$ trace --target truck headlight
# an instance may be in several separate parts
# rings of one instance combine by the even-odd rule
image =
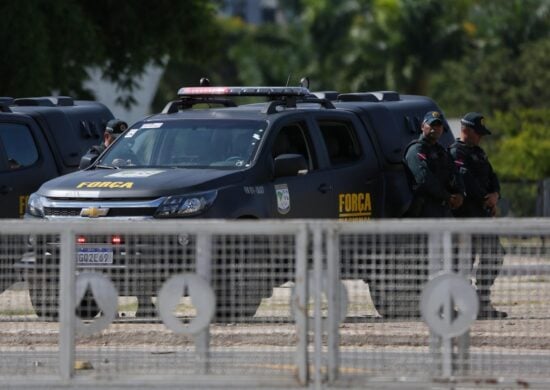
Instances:
[[[196,215],[201,213],[208,209],[214,202],[217,196],[217,190],[205,192],[185,195],[173,196],[168,197],[156,210],[155,217],[159,218],[166,217],[183,217]]]
[[[45,198],[43,196],[36,194],[38,193],[34,193],[29,196],[29,197],[26,208],[26,213],[32,216],[37,217],[43,218],[44,216],[44,204],[43,202]]]

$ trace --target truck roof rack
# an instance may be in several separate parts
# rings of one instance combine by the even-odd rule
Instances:
[[[327,99],[332,101],[336,101],[338,97],[341,94],[337,91],[318,91],[312,93],[317,97],[321,99]]]
[[[0,97],[0,112],[12,112],[9,106],[14,104],[13,103],[14,99],[10,97]]]
[[[375,92],[346,93],[338,95],[338,100],[343,102],[354,101],[372,102],[399,101],[400,97],[399,93],[394,91],[377,91]]]
[[[169,114],[177,112],[180,110],[189,109],[196,105],[203,104],[216,105],[220,105],[226,107],[235,107],[238,105],[230,99],[219,98],[195,97],[182,97],[181,99],[169,102],[160,113]]]
[[[16,106],[41,106],[48,107],[69,106],[73,106],[74,102],[73,98],[68,96],[48,96],[44,97],[38,97],[18,98],[13,101]]]
[[[336,109],[332,102],[328,99],[322,98],[318,98],[314,95],[310,95],[302,98],[287,97],[283,100],[276,100],[270,101],[268,105],[262,112],[266,114],[273,114],[278,112],[277,107],[291,108],[296,108],[296,103],[309,103],[320,104],[322,108],[331,109]]]

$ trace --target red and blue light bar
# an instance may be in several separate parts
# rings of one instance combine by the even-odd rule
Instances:
[[[312,95],[308,88],[302,87],[221,87],[205,86],[203,87],[184,87],[179,89],[178,96],[183,97],[198,97],[221,96],[290,96],[305,96]]]

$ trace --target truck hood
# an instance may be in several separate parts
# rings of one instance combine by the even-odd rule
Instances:
[[[154,198],[171,195],[176,195],[216,189],[237,183],[242,180],[243,176],[242,172],[222,170],[200,169],[170,168],[166,169],[159,168],[139,169],[100,169],[81,171],[76,172],[53,179],[43,184],[37,192],[41,195],[54,198],[107,198],[111,199]]]

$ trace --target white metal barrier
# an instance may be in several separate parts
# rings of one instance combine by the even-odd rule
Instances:
[[[237,387],[351,387],[425,385],[458,387],[476,384],[542,387],[550,385],[550,219],[494,220],[391,220],[362,223],[340,223],[332,221],[214,221],[84,222],[6,221],[0,226],[0,286],[10,287],[0,295],[0,379],[13,386],[90,385],[207,387],[231,385]],[[481,312],[477,316],[475,288],[482,292]],[[10,285],[19,273],[23,281]],[[421,319],[420,302],[425,302]]]

